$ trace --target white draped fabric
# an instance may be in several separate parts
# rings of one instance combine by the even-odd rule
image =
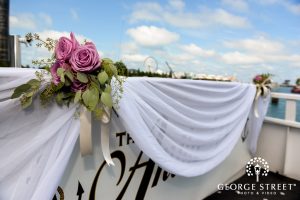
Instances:
[[[123,124],[141,150],[163,168],[175,174],[189,177],[204,174],[222,162],[230,153],[240,137],[244,127],[252,105],[256,90],[254,85],[239,83],[204,81],[161,79],[153,78],[131,78],[125,82],[125,92],[121,101],[119,114]]]
[[[74,119],[75,107],[65,108],[60,108],[54,104],[47,108],[41,108],[38,100],[35,101],[34,107],[24,111],[20,106],[18,99],[9,99],[14,88],[35,77],[34,72],[37,70],[11,69],[0,69],[0,199],[3,200],[33,200],[52,199],[53,195],[56,190],[73,149],[79,133],[79,120]]]
[[[255,86],[250,84],[184,80],[149,78],[127,78],[124,87],[124,93],[119,106],[118,114],[126,130],[132,137],[141,150],[163,168],[175,174],[189,177],[204,174],[219,164],[229,155],[236,143],[240,138],[251,109],[255,94]],[[6,68],[0,70],[0,199],[12,200],[27,199],[51,199],[65,168],[79,133],[79,120],[74,118],[75,106],[60,108],[54,104],[46,108],[40,107],[38,99],[34,103],[34,107],[23,111],[17,99],[9,99],[14,88],[34,77],[35,70]],[[259,119],[251,117],[252,132],[249,136],[258,137],[265,112]],[[254,138],[249,143],[255,147],[258,139]],[[266,110],[267,104],[262,105]]]

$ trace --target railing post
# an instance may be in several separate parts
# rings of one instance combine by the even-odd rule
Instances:
[[[285,119],[291,121],[295,121],[296,119],[296,101],[294,100],[286,100],[285,116]]]

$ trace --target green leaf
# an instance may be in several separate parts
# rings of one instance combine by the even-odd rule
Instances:
[[[62,76],[64,74],[65,70],[62,68],[58,68],[57,70],[57,74],[58,76]]]
[[[65,79],[64,82],[65,82],[65,86],[68,86],[66,87],[71,86],[72,82],[68,79]]]
[[[105,105],[110,108],[112,108],[112,98],[110,94],[111,93],[103,92],[102,91],[101,98],[101,102]]]
[[[84,83],[88,83],[88,79],[87,75],[83,73],[77,72],[77,78],[80,82]]]
[[[99,93],[97,89],[97,88],[92,87],[88,89],[82,94],[82,98],[84,102],[84,103],[89,110],[92,111],[93,111],[98,103],[99,99]]]
[[[34,93],[35,92],[31,91],[25,94],[27,96],[25,97],[30,97],[34,95]]]
[[[24,109],[28,107],[32,104],[32,96],[25,98],[21,103],[22,108]]]
[[[113,72],[112,66],[114,66],[114,65],[112,60],[108,58],[104,58],[103,60],[102,58],[102,62],[101,65],[104,69],[108,76],[111,77],[114,75],[114,70]]]
[[[21,95],[27,92],[31,89],[31,85],[29,84],[25,84],[18,86],[14,91],[14,92],[11,97],[12,99],[20,97]]]
[[[77,91],[75,95],[74,102],[75,103],[79,102],[80,98],[81,100],[82,91],[80,90],[78,91]]]
[[[100,83],[103,84],[108,80],[108,76],[106,72],[104,71],[102,71],[102,72],[97,75],[99,76],[97,76]]]
[[[61,92],[57,94],[55,98],[56,101],[58,105],[62,105],[63,103],[63,98],[64,96],[62,92]]]
[[[63,73],[60,77],[60,81],[64,83],[65,82],[65,78]]]
[[[64,78],[65,74],[65,70],[62,68],[58,68],[57,71],[57,75],[60,76],[60,81],[64,83],[65,81],[65,76]]]
[[[33,87],[38,88],[40,85],[40,81],[36,79],[32,79],[28,81],[27,84],[31,85]]]
[[[118,75],[118,71],[116,66],[113,64],[110,66],[112,71],[114,75]]]
[[[107,85],[104,91],[105,92],[106,92],[110,94],[112,89],[111,90],[111,86],[109,85]]]
[[[102,108],[96,107],[95,111],[94,109],[94,114],[97,119],[101,119],[101,117],[102,117],[104,112]]]
[[[72,72],[68,70],[67,72],[66,70],[66,75],[71,81],[72,83],[74,80],[73,73]]]

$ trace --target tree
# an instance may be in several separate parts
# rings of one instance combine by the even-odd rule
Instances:
[[[296,85],[300,85],[300,79],[299,77],[296,81]]]
[[[118,75],[125,76],[129,75],[128,74],[128,70],[125,64],[121,61],[118,61],[113,64],[117,67],[118,73]]]
[[[9,66],[10,57],[9,56],[9,0],[0,0],[0,67],[3,66]]]

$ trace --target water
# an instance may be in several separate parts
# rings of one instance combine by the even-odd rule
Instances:
[[[278,104],[274,104],[270,103],[269,108],[267,113],[267,117],[268,116],[276,118],[284,119],[285,117],[285,110],[286,100],[284,99],[279,99],[279,100]],[[280,87],[271,91],[275,92],[286,93],[291,93],[291,87]],[[300,122],[300,101],[297,101],[296,112],[296,121]]]

